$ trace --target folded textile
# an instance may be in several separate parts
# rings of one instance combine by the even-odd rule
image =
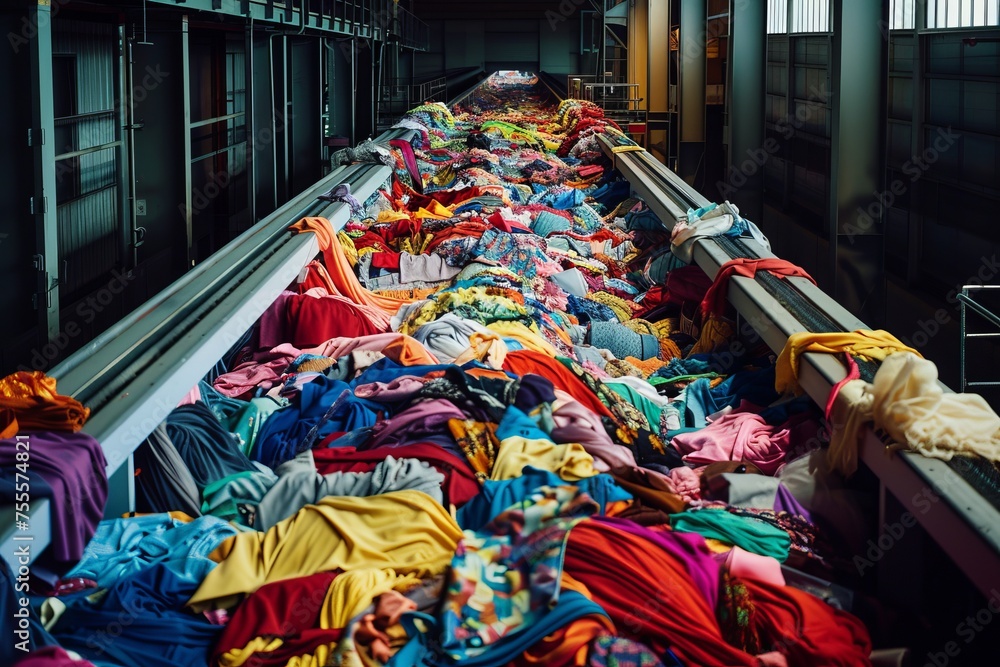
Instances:
[[[938,385],[937,365],[911,353],[901,352],[886,357],[871,383],[858,379],[847,382],[831,398],[828,409],[828,418],[833,425],[828,461],[833,468],[845,474],[852,474],[857,468],[860,432],[865,422],[871,422],[888,433],[899,445],[931,457],[948,460],[957,455],[978,455],[995,462],[1000,462],[1000,418],[980,395],[947,393]]]

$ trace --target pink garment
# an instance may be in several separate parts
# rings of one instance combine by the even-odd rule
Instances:
[[[413,376],[401,376],[388,383],[377,382],[359,385],[355,388],[355,395],[360,398],[368,399],[383,403],[390,403],[405,400],[417,393],[423,387],[427,380],[421,377]]]
[[[675,436],[671,442],[682,455],[685,462],[695,465],[724,461],[746,461],[756,464],[765,475],[775,475],[785,462],[786,455],[796,443],[804,442],[815,436],[820,424],[807,413],[795,415],[787,422],[778,426],[769,425],[757,413],[736,411],[721,417],[715,422],[700,430]]]
[[[701,499],[701,470],[697,470],[684,466],[670,469],[669,478],[674,487],[677,494],[681,496],[686,503],[691,503]]]
[[[725,556],[725,564],[730,574],[741,579],[749,579],[766,582],[779,587],[785,586],[786,582],[779,562],[774,558],[748,552],[735,545]]]
[[[594,362],[589,360],[582,362],[582,366],[594,376],[601,380],[614,379],[608,373]]]
[[[279,353],[275,355],[264,355],[274,357],[269,360],[260,362],[256,361],[243,364],[232,371],[216,378],[213,384],[214,388],[222,394],[229,397],[249,399],[258,386],[266,390],[271,388],[282,376],[285,370],[298,355],[288,356]]]
[[[559,389],[555,389],[556,399],[553,404],[553,419],[555,427],[550,434],[554,441],[559,444],[578,443],[595,459],[594,468],[600,472],[607,472],[614,468],[623,466],[633,468],[637,466],[633,452],[625,446],[614,443],[603,426],[600,417],[574,399],[571,395]]]

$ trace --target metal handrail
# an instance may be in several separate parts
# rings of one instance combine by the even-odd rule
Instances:
[[[964,393],[969,387],[995,387],[1000,386],[1000,381],[980,381],[970,382],[967,378],[967,342],[969,338],[1000,338],[1000,316],[992,311],[982,304],[971,297],[969,293],[973,291],[985,291],[1000,290],[1000,285],[964,285],[957,297],[960,303],[960,385]],[[967,315],[968,308],[998,328],[997,332],[974,334],[968,332]]]

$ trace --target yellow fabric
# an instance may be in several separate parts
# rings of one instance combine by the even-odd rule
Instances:
[[[501,441],[490,479],[495,480],[505,480],[520,477],[524,466],[529,465],[554,472],[567,481],[578,481],[598,474],[594,467],[594,458],[578,443],[558,444],[542,439],[530,439],[514,436]]]
[[[509,350],[507,346],[499,336],[494,334],[486,334],[477,332],[470,335],[470,347],[455,359],[454,363],[460,366],[472,360],[477,360],[488,365],[493,368],[498,369],[502,368],[503,363]]]
[[[385,223],[406,220],[410,218],[409,214],[400,211],[388,210],[382,210],[377,217],[377,223]]]
[[[358,251],[352,239],[344,231],[340,231],[337,235],[339,241],[343,248],[348,261],[353,268],[358,264],[359,255]]]
[[[625,145],[623,146],[616,146],[612,148],[612,152],[616,154],[641,151],[645,150],[642,146],[638,145]]]
[[[321,608],[319,618],[319,627],[324,629],[343,628],[347,627],[351,620],[371,605],[379,596],[392,590],[402,591],[419,584],[421,579],[412,575],[399,575],[392,569],[362,569],[343,573],[334,579]]]
[[[733,337],[735,332],[732,324],[728,321],[716,318],[715,316],[710,316],[703,324],[700,333],[699,339],[692,348],[688,355],[709,353],[713,352],[723,346]]]
[[[427,218],[447,220],[454,217],[452,210],[436,201],[432,201],[429,208],[421,207],[415,215],[416,218]]]
[[[261,637],[256,637],[250,641],[247,645],[241,648],[234,648],[222,654],[219,660],[220,667],[239,667],[243,665],[253,656],[258,653],[262,652],[266,653],[275,651],[283,645],[283,640],[279,638],[269,639]]]
[[[919,352],[907,346],[884,330],[859,330],[852,332],[840,332],[816,334],[805,332],[790,336],[776,363],[776,390],[780,393],[793,391],[797,394],[803,393],[797,382],[800,356],[807,352],[817,352],[834,354],[845,352],[864,359],[882,361],[889,355],[898,352],[909,352],[922,358]]]
[[[558,351],[539,334],[533,331],[521,322],[504,320],[490,323],[486,327],[505,338],[511,338],[522,344],[525,348],[534,351],[553,357],[558,356]]]
[[[441,505],[420,491],[405,490],[371,497],[326,497],[314,505],[309,505],[264,533],[256,532],[242,533],[226,540],[211,556],[221,562],[208,575],[188,603],[195,611],[221,607],[231,608],[244,596],[270,582],[338,569],[348,572],[364,568],[392,569],[398,574],[427,578],[443,572],[448,566],[462,533],[455,521]]]

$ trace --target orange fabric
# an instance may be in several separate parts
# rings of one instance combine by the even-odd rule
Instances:
[[[564,391],[586,407],[601,416],[605,416],[614,420],[614,416],[589,388],[567,368],[553,358],[540,353],[528,350],[521,350],[508,353],[502,368],[519,376],[534,374],[544,377],[551,381],[556,388]]]
[[[71,397],[57,394],[56,379],[47,376],[41,371],[19,371],[0,379],[0,436],[7,438],[15,436],[20,430],[36,430],[77,432],[82,428],[90,413],[89,409]]]
[[[426,347],[411,337],[400,334],[398,339],[388,344],[382,351],[385,356],[404,366],[435,365],[440,363],[435,356],[428,351]]]
[[[410,301],[380,296],[364,288],[358,280],[328,220],[315,218],[304,218],[289,228],[297,233],[312,232],[317,234],[319,245],[324,254],[325,263],[335,289],[330,293],[350,298],[359,304],[367,305],[382,310],[391,316]]]
[[[577,619],[537,642],[517,659],[508,664],[513,667],[544,666],[542,667],[586,667],[591,642],[602,635],[614,633],[614,626],[610,620],[601,615],[590,615]]]
[[[338,358],[351,354],[354,350],[359,349],[379,351],[387,357],[404,366],[429,365],[436,365],[441,362],[421,344],[411,337],[396,333],[389,333],[353,338],[333,338],[316,347],[301,350],[302,353],[312,354],[327,357]]]

